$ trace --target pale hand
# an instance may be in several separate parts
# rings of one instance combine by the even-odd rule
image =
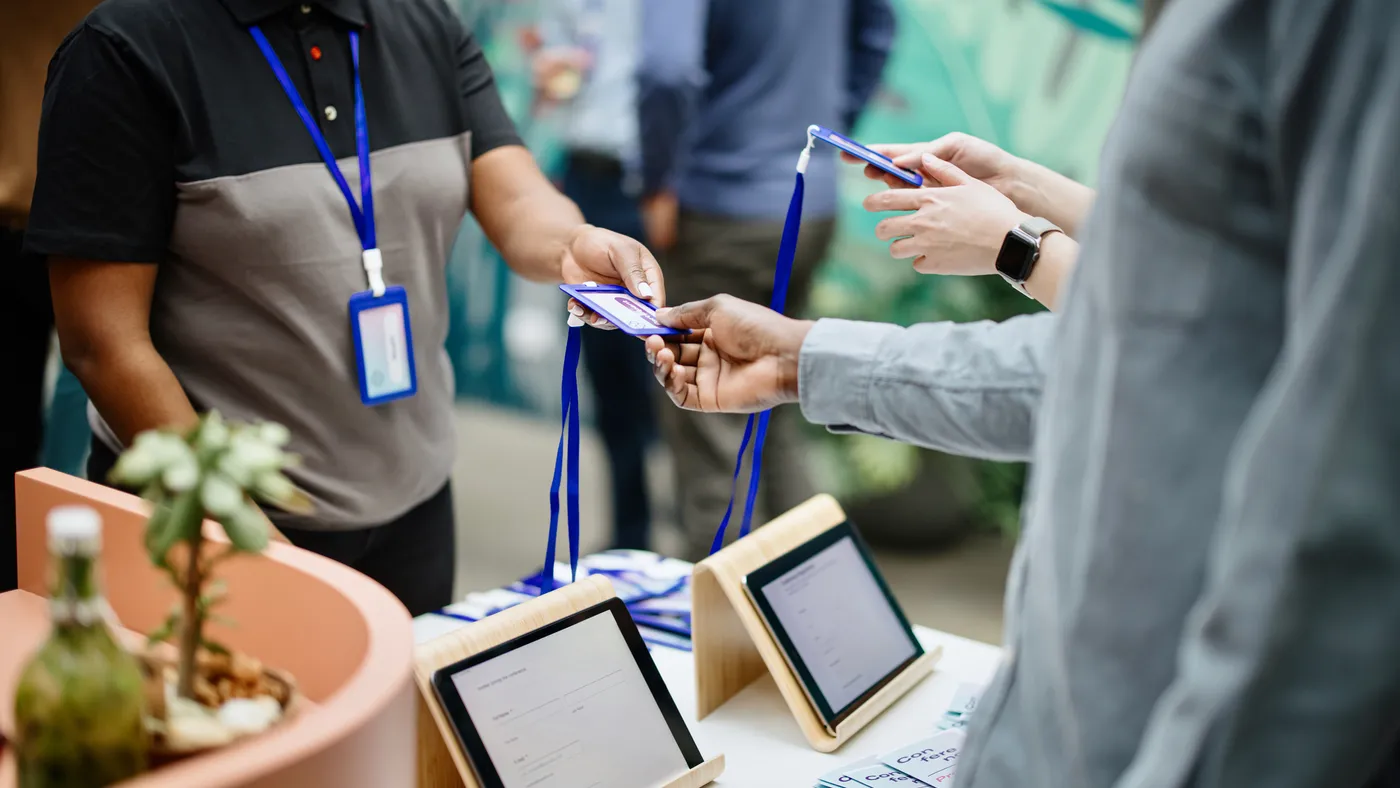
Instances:
[[[930,142],[903,144],[880,144],[869,146],[874,150],[892,159],[897,166],[917,172],[921,170],[923,157],[927,155],[951,164],[969,176],[990,185],[1010,198],[1020,184],[1022,160],[989,142],[961,132],[953,132]],[[885,182],[890,188],[912,188],[908,183],[870,165],[865,166],[865,177]],[[859,159],[843,153],[843,158],[849,162],[858,163]]]
[[[812,323],[788,318],[770,309],[723,294],[706,300],[658,311],[658,320],[669,327],[691,329],[691,335],[647,338],[647,356],[653,363],[655,376],[675,404],[684,409],[711,412],[752,413],[797,400],[798,362],[801,347]]]
[[[561,276],[565,284],[582,284],[587,283],[623,285],[632,293],[657,305],[665,305],[665,291],[661,270],[654,256],[644,245],[632,238],[607,230],[584,224],[574,235],[565,251],[561,266]],[[568,307],[570,312],[594,327],[609,329],[613,326],[571,298]]]
[[[896,259],[912,259],[915,270],[924,274],[975,275],[996,273],[995,261],[1007,234],[1027,218],[1010,199],[988,184],[972,177],[955,166],[930,155],[923,155],[920,169],[928,186],[915,189],[892,189],[869,196],[864,201],[865,208],[872,212],[900,211],[911,212],[883,220],[876,226],[876,236],[881,240],[892,240],[889,253]]]

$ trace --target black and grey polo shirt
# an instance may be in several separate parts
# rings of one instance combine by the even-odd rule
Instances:
[[[216,408],[232,419],[272,419],[288,426],[305,464],[293,474],[318,505],[311,518],[285,520],[289,527],[340,530],[387,523],[435,493],[448,479],[454,457],[452,374],[443,346],[449,325],[444,273],[449,249],[467,209],[471,158],[520,140],[503,108],[481,48],[440,0],[109,0],[70,34],[52,61],[44,103],[38,178],[26,241],[31,251],[49,256],[160,265],[150,318],[151,339],[199,410]],[[347,32],[361,29],[361,76],[367,109],[377,230],[386,280],[408,290],[419,385],[417,396],[372,408],[360,402],[347,306],[351,294],[367,289],[352,215],[303,126],[247,29],[259,23],[319,123],[349,183],[357,183],[352,67]],[[94,429],[115,450],[117,440],[94,412]]]

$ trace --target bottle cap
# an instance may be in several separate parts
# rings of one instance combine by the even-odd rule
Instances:
[[[80,505],[57,506],[50,511],[47,517],[47,525],[50,551],[66,555],[98,553],[101,546],[101,516],[91,507]]]

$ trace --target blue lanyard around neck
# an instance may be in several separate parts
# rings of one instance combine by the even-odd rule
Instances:
[[[299,94],[289,75],[264,34],[258,26],[251,26],[249,31],[302,121],[330,173],[346,200],[363,249],[367,251],[377,249],[372,192],[367,121],[359,68],[359,34],[353,30],[348,34],[352,56],[355,100],[354,113],[357,152],[360,175],[361,197],[358,205],[318,124]]]
[[[726,534],[733,512],[739,480],[747,450],[752,438],[753,447],[748,488],[739,533],[740,539],[749,534],[761,476],[762,457],[772,410],[768,409],[748,416],[731,482],[731,496],[711,547],[711,555],[723,548]],[[799,160],[794,189],[785,220],[778,257],[776,262],[772,295],[769,307],[780,314],[784,313],[799,235],[805,186],[804,174],[813,143],[810,139]]]

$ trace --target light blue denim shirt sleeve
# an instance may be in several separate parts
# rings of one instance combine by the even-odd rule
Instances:
[[[1001,322],[927,323],[910,327],[829,319],[819,320],[807,336],[800,354],[799,398],[806,419],[836,431],[868,433],[958,455],[1008,461],[1024,461],[1030,457],[1035,415],[1038,410],[1054,340],[1055,316],[1040,312]]]

